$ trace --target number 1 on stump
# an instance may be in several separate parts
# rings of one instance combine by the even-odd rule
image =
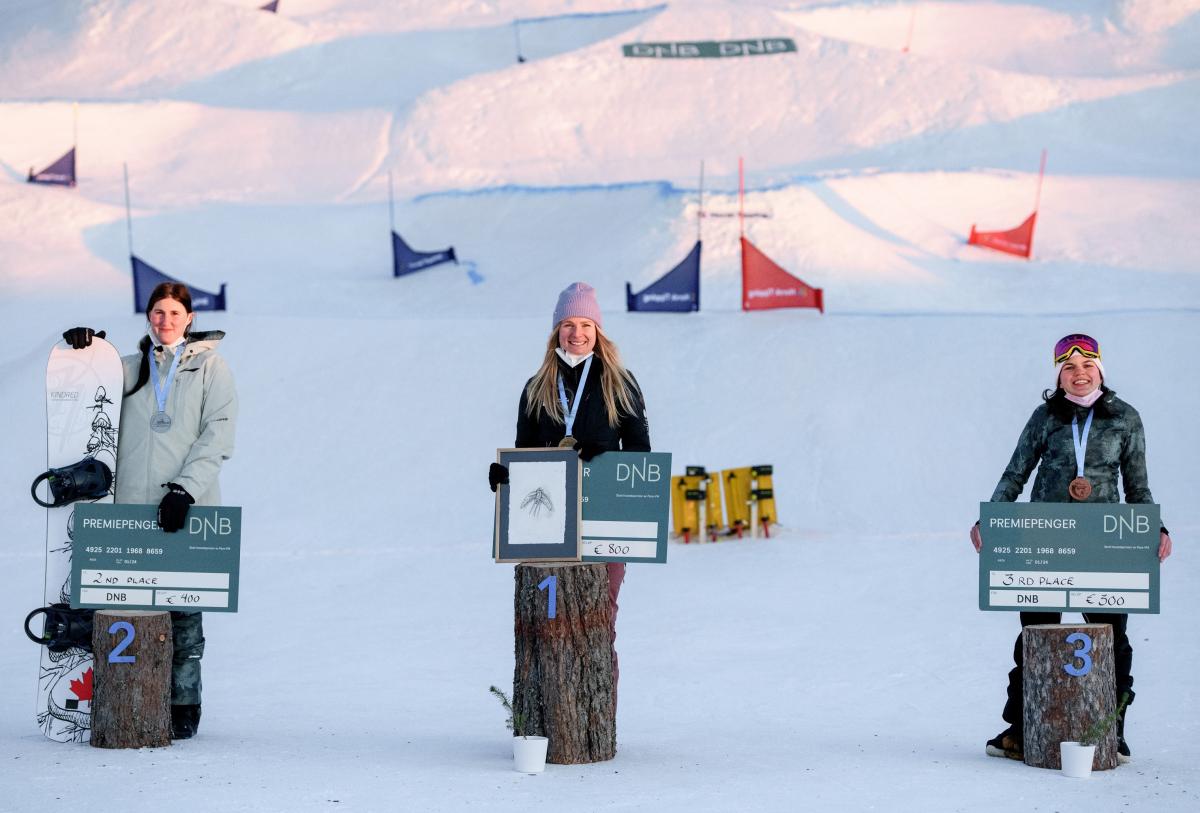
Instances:
[[[548,589],[548,618],[552,619],[556,618],[556,590],[557,576],[547,576],[538,586],[538,590]]]

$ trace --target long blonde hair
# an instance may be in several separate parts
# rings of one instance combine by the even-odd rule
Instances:
[[[610,427],[617,428],[622,413],[628,415],[637,414],[632,393],[637,387],[632,375],[623,367],[617,346],[602,333],[597,326],[594,354],[602,363],[601,388],[607,420]],[[558,391],[558,366],[559,329],[556,325],[549,338],[544,359],[538,371],[526,386],[526,413],[537,420],[543,412],[557,423],[565,423]]]

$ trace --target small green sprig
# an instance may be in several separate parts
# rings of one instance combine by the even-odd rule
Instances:
[[[1079,741],[1082,746],[1097,745],[1124,711],[1129,701],[1129,693],[1124,691],[1118,706],[1113,712],[1097,721],[1086,731]]]
[[[492,694],[498,698],[508,715],[506,722],[507,729],[513,732],[515,736],[522,736],[516,733],[518,729],[524,730],[524,716],[515,713],[510,700],[506,694],[494,685],[489,689]]]

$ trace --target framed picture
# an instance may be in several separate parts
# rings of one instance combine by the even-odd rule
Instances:
[[[493,553],[496,562],[503,563],[531,561],[579,561],[581,477],[581,467],[578,455],[573,449],[548,448],[544,449],[497,449],[497,461],[509,469],[509,482],[497,488]]]

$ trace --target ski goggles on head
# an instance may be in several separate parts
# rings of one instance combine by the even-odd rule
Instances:
[[[1058,365],[1066,361],[1072,353],[1077,351],[1087,358],[1101,359],[1100,349],[1097,341],[1091,337],[1083,334],[1071,334],[1060,339],[1055,346],[1054,355],[1054,364]]]

